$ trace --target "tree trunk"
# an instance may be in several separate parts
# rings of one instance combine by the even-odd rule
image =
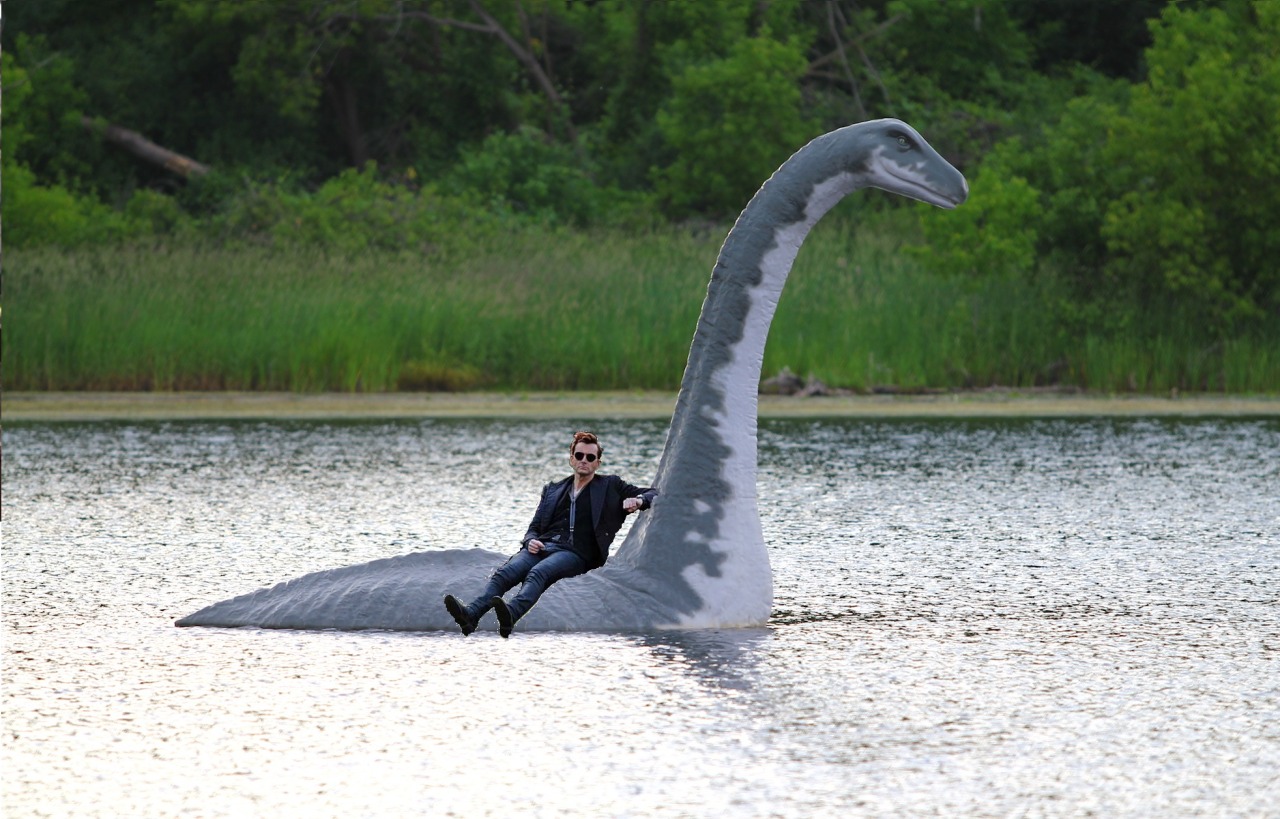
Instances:
[[[331,80],[325,84],[326,91],[335,112],[342,137],[348,148],[349,155],[354,167],[362,168],[369,159],[368,143],[360,123],[357,102],[357,96],[354,86],[345,79]]]

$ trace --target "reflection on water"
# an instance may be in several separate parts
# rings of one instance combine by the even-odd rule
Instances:
[[[778,421],[761,424],[760,502],[776,583],[775,615],[769,629],[629,635],[561,634],[474,635],[173,629],[172,620],[207,603],[311,571],[412,551],[466,546],[513,550],[541,485],[561,470],[566,430],[589,425],[605,436],[611,470],[640,481],[654,472],[664,424],[483,421],[10,425],[4,438],[4,796],[5,816],[444,815],[1049,815],[1280,816],[1280,423],[1274,420]]]

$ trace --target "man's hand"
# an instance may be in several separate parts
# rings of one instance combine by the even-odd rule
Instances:
[[[540,540],[534,539],[528,540],[527,547],[528,551],[532,554],[538,554],[543,549],[544,545]]]
[[[622,507],[624,512],[629,514],[639,510],[643,503],[640,498],[628,498],[623,500]]]

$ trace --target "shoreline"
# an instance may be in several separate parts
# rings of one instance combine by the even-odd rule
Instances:
[[[669,419],[675,404],[675,392],[563,392],[499,393],[327,393],[301,394],[274,392],[4,392],[0,397],[0,422],[87,422],[91,421],[279,419],[283,420],[457,418],[574,418]],[[1280,396],[1191,395],[1172,397],[1101,395],[1023,390],[985,390],[922,395],[759,396],[760,418],[824,418],[1111,417],[1280,416]]]

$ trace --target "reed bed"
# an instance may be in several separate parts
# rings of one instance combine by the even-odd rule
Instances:
[[[723,230],[700,233],[674,229],[650,233],[520,232],[467,253],[338,255],[321,249],[205,248],[121,248],[78,251],[35,250],[7,253],[3,383],[13,390],[212,390],[367,391],[499,389],[670,389],[677,386]],[[937,276],[905,249],[903,223],[882,219],[858,231],[847,219],[820,224],[802,250],[781,300],[763,363],[766,377],[784,367],[837,388],[913,390],[1054,384],[1110,392],[1220,391],[1273,392],[1280,388],[1280,356],[1265,337],[1204,341],[1172,317],[1151,316],[1147,326],[1122,334],[1066,330],[1055,314],[1062,295],[1019,279],[972,283]]]

